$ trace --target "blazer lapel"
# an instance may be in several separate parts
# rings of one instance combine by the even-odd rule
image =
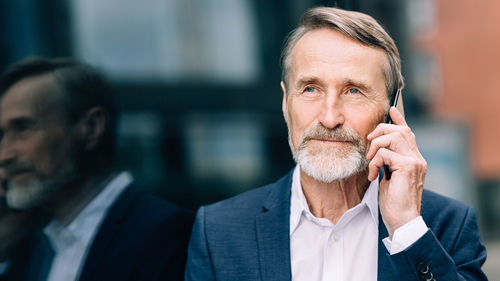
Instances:
[[[256,216],[256,228],[262,280],[291,280],[290,242],[289,231],[290,202],[292,177],[293,171],[273,186],[267,199],[263,205],[263,212]],[[395,274],[388,252],[382,240],[389,235],[379,212],[378,264],[378,280],[383,281],[396,281]]]
[[[89,280],[93,280],[92,275],[98,268],[100,261],[105,254],[112,243],[111,242],[122,219],[129,205],[137,195],[138,191],[133,190],[129,185],[118,198],[107,214],[95,237],[95,238],[90,248],[79,279],[80,281]]]
[[[22,280],[29,280],[31,281],[40,280],[40,281],[48,279],[54,256],[54,251],[48,238],[42,233],[37,233],[35,236],[36,241],[30,256],[29,258],[25,257],[28,260],[18,260],[23,263],[26,263],[26,267],[22,269]],[[14,277],[13,281],[15,279],[18,277]],[[27,244],[30,246],[32,244]]]
[[[383,281],[397,281],[395,278],[396,274],[395,273],[390,259],[389,254],[382,240],[389,235],[381,216],[379,212],[379,227],[378,250],[378,280]]]
[[[271,189],[270,193],[263,205],[263,211],[256,218],[256,227],[261,274],[262,280],[291,280],[290,249],[289,226],[291,185],[292,173],[289,174],[276,183]]]

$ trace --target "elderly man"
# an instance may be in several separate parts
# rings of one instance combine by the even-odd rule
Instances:
[[[19,280],[163,280],[182,280],[188,239],[192,223],[192,214],[160,199],[137,192],[130,173],[116,171],[113,167],[113,155],[115,140],[116,112],[112,102],[110,88],[103,78],[93,68],[68,59],[29,58],[11,66],[0,79],[0,125],[2,132],[0,147],[0,169],[6,180],[6,202],[11,209],[26,210],[38,208],[49,216],[50,222],[44,227],[23,266],[12,266],[21,269]]]
[[[282,66],[283,114],[289,130],[289,144],[298,167],[277,182],[216,204],[200,208],[197,215],[190,243],[185,278],[189,280],[341,280],[349,281],[390,280],[486,280],[480,268],[486,257],[485,249],[480,241],[475,212],[471,207],[422,189],[427,166],[417,147],[415,137],[398,110],[388,104],[393,95],[403,87],[399,54],[393,40],[374,19],[364,14],[332,8],[318,7],[305,12],[299,27],[292,32],[282,51]],[[379,176],[379,171],[386,164],[392,171],[392,177]],[[386,114],[390,114],[393,124],[383,124]]]

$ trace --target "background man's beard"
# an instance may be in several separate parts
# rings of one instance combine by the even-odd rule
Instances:
[[[75,165],[72,163],[65,166],[55,177],[42,179],[38,175],[28,180],[12,180],[8,182],[6,194],[6,202],[9,207],[15,209],[24,210],[39,206],[55,195],[59,191],[77,178],[78,173]]]
[[[321,124],[316,124],[306,129],[297,149],[293,145],[289,129],[289,144],[295,161],[306,174],[318,181],[328,183],[349,177],[366,169],[369,162],[365,157],[366,145],[366,141],[362,140],[356,132],[349,128],[339,127],[332,129],[325,129]],[[328,145],[316,145],[309,143],[312,138],[319,139],[342,140],[350,143],[341,147],[336,147]]]

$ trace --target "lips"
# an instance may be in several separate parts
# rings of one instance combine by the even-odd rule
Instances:
[[[329,142],[344,143],[351,142],[346,140],[329,139],[311,139],[313,140],[325,142]]]
[[[4,174],[5,174],[4,178],[6,179],[4,180],[12,180],[12,179],[25,176],[29,174],[31,174],[34,172],[31,170],[26,169],[24,170],[6,170]]]
[[[339,144],[343,144],[350,143],[352,142],[347,140],[331,139],[313,138],[308,138],[310,139],[306,139],[305,142],[314,141],[322,142],[324,143]]]

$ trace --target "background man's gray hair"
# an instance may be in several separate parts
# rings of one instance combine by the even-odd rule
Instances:
[[[388,92],[388,97],[395,93],[398,88],[403,88],[404,84],[403,77],[401,71],[401,63],[398,50],[393,40],[379,23],[374,19],[366,14],[329,7],[316,7],[308,10],[302,17],[299,26],[289,34],[283,46],[281,54],[280,63],[282,71],[282,80],[288,90],[289,73],[291,62],[291,55],[295,46],[305,33],[312,30],[323,28],[329,28],[337,31],[364,45],[381,49],[385,51],[389,63],[384,68],[384,73],[386,80],[386,88]]]

